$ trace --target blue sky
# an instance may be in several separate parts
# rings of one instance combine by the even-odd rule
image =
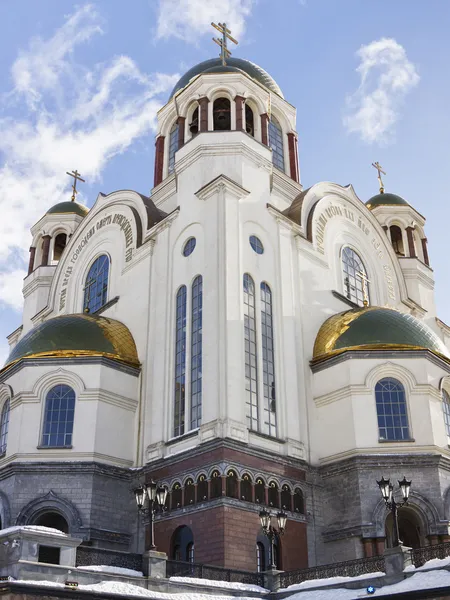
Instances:
[[[258,63],[273,76],[297,111],[301,176],[304,187],[326,180],[344,184],[352,183],[359,197],[365,200],[377,192],[376,173],[370,164],[378,159],[387,171],[386,190],[402,195],[426,218],[431,263],[435,271],[438,315],[450,324],[448,248],[449,202],[445,177],[448,170],[450,129],[450,88],[448,58],[450,54],[450,3],[446,0],[223,0],[101,0],[90,3],[76,3],[66,0],[5,0],[0,3],[1,38],[0,43],[0,206],[4,218],[0,222],[0,340],[21,324],[20,293],[31,238],[28,230],[51,205],[70,197],[70,181],[64,172],[77,168],[88,180],[79,199],[90,207],[99,193],[128,188],[147,194],[152,187],[155,115],[178,77],[193,64],[217,55],[218,48],[210,39],[215,33],[209,26],[211,20],[227,22],[241,43],[232,53]],[[6,343],[0,342],[0,358],[7,353]]]

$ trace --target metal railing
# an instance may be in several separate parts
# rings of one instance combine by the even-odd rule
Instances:
[[[142,571],[142,555],[125,552],[111,550],[101,549],[93,547],[83,546],[79,546],[77,549],[76,560],[76,566],[84,566],[101,565],[131,569],[138,571]]]
[[[264,575],[261,573],[232,569],[202,564],[181,561],[167,560],[166,574],[167,578],[175,576],[196,578],[230,582],[236,582],[246,584],[253,584],[264,588]]]
[[[428,561],[434,559],[442,559],[450,556],[450,542],[440,544],[423,547],[416,548],[411,551],[412,557],[412,561],[415,567],[420,567]]]
[[[384,557],[380,556],[359,559],[342,562],[285,572],[280,574],[280,588],[285,588],[291,585],[301,583],[308,580],[328,578],[340,576],[346,576],[351,577],[378,572],[384,572],[385,568]]]

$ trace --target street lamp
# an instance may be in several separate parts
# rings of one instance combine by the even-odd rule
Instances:
[[[271,552],[271,560],[270,569],[274,571],[277,567],[275,563],[274,548],[274,543],[276,535],[283,535],[286,527],[287,517],[283,510],[274,515],[264,509],[262,509],[259,514],[261,525],[264,534],[269,539]],[[278,529],[272,526],[271,522],[273,516],[276,516],[278,525]]]
[[[402,502],[398,503],[395,500],[393,493],[393,485],[389,479],[382,477],[380,481],[377,481],[381,494],[387,508],[391,511],[393,518],[393,547],[397,547],[403,543],[399,538],[398,515],[398,509],[408,503],[411,484],[411,481],[407,481],[405,475],[402,480],[398,482],[402,496]]]
[[[162,511],[166,501],[168,491],[166,487],[161,486],[152,480],[148,483],[140,486],[134,490],[135,498],[139,512],[143,514],[148,514],[149,518],[150,534],[150,550],[155,550],[156,546],[154,543],[154,520],[155,512],[158,510]],[[146,496],[148,499],[148,508],[145,507]]]

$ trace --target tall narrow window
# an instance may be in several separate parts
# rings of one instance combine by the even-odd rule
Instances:
[[[213,106],[213,122],[214,130],[228,131],[231,130],[231,107],[230,100],[226,98],[220,98],[215,100]]]
[[[245,115],[246,131],[249,135],[254,136],[254,117],[252,109],[246,103],[245,108]]]
[[[276,396],[275,379],[274,356],[274,340],[272,310],[272,294],[269,286],[264,281],[261,285],[261,325],[263,369],[264,410],[264,433],[276,437],[277,433],[276,412]]]
[[[186,363],[186,286],[182,286],[177,293],[176,302],[176,340],[175,363],[175,392],[174,415],[174,437],[184,434],[185,425],[185,385]]]
[[[55,261],[59,261],[61,257],[63,251],[66,245],[67,241],[67,235],[64,233],[60,233],[55,237],[54,241],[53,260]]]
[[[283,134],[282,129],[278,121],[272,116],[270,120],[268,125],[269,141],[269,146],[272,150],[272,160],[274,165],[280,170],[284,171],[284,155]]]
[[[191,327],[191,421],[190,425],[191,429],[198,428],[201,423],[202,401],[202,276],[197,276],[194,280],[192,286]]]
[[[109,259],[107,255],[100,255],[94,262],[89,270],[85,283],[84,292],[84,299],[83,308],[85,313],[94,313],[106,303],[108,287],[109,263]]]
[[[347,246],[342,249],[342,265],[344,281],[344,290],[346,297],[359,306],[364,306],[365,291],[370,304],[370,299],[369,286],[366,269],[359,255],[351,248]]]
[[[75,399],[75,393],[73,389],[66,385],[57,385],[50,390],[46,397],[43,431],[42,442],[42,446],[49,447],[66,447],[72,445],[72,437],[74,421]]]
[[[450,439],[450,397],[449,393],[445,390],[443,390],[442,393],[442,405],[443,409],[444,421],[447,435]]]
[[[168,173],[170,174],[174,171],[175,159],[175,154],[178,149],[179,135],[178,130],[178,126],[177,122],[175,122],[170,132],[169,139],[169,144],[168,167]]]
[[[400,227],[396,225],[392,225],[390,228],[391,240],[394,250],[396,254],[401,256],[405,256],[403,241],[403,236],[402,231]]]
[[[406,440],[410,438],[405,392],[403,385],[395,379],[387,377],[381,380],[376,384],[375,391],[379,433],[380,440]]]
[[[244,298],[244,327],[245,349],[245,369],[246,391],[247,419],[248,428],[257,431],[259,427],[258,422],[258,388],[257,365],[256,323],[255,316],[255,287],[254,282],[250,275],[244,274],[243,280]]]
[[[6,453],[8,432],[9,426],[10,404],[10,400],[7,399],[3,406],[0,419],[0,455]]]

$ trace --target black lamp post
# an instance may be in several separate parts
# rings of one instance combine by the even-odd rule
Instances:
[[[265,509],[263,509],[259,514],[261,525],[263,532],[269,540],[271,551],[271,560],[270,569],[274,570],[278,567],[275,563],[274,543],[276,535],[283,535],[285,531],[287,519],[287,515],[282,510],[275,515],[273,515]],[[271,523],[273,516],[276,516],[278,525],[278,529],[274,528]]]
[[[155,550],[156,546],[154,543],[154,516],[156,511],[158,510],[162,511],[166,501],[168,491],[167,488],[160,486],[152,480],[148,484],[144,484],[135,489],[134,492],[137,505],[139,512],[143,514],[148,514],[149,518],[150,532],[150,550]],[[146,496],[148,499],[148,508],[145,507]]]
[[[405,476],[401,481],[398,482],[402,495],[402,502],[397,503],[393,495],[393,484],[391,484],[389,479],[385,479],[382,477],[380,481],[377,481],[381,493],[386,506],[391,511],[393,518],[393,547],[397,547],[403,543],[399,538],[398,515],[398,509],[408,503],[409,493],[410,493],[411,481],[407,481]]]

